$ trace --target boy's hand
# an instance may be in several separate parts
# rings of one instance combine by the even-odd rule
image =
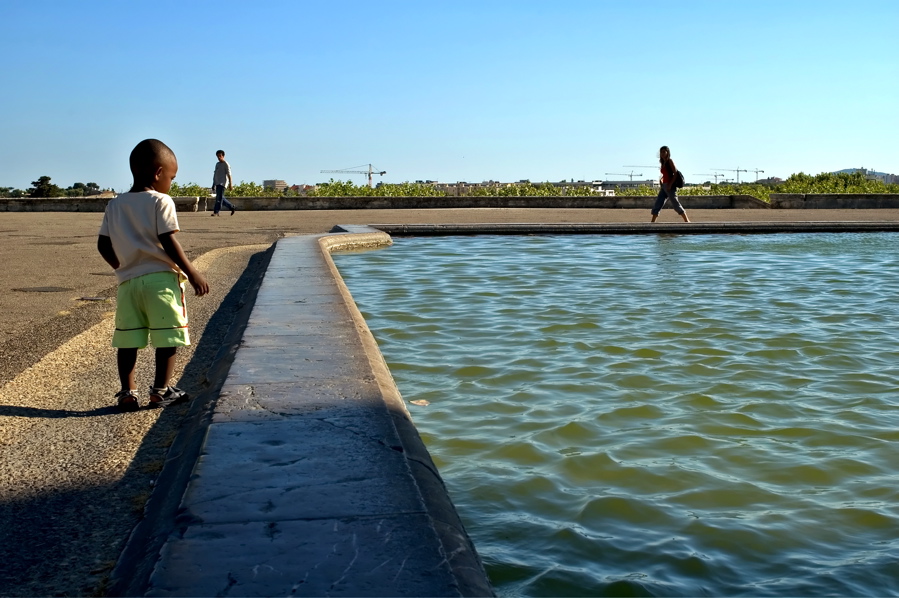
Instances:
[[[162,234],[157,236],[165,252],[187,277],[197,296],[203,296],[209,292],[209,285],[205,278],[193,265],[184,253],[183,249],[175,237],[176,230]]]
[[[196,296],[201,296],[206,295],[209,291],[209,285],[204,276],[200,272],[195,272],[189,275],[188,279],[195,292]]]

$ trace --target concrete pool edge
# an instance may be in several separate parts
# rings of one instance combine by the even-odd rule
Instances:
[[[370,224],[369,228],[391,235],[402,236],[515,235],[554,234],[719,234],[740,234],[870,232],[899,232],[899,222],[885,221],[834,221],[784,222],[780,221],[762,222],[730,222],[654,223],[560,223],[552,224],[530,223],[416,224]],[[364,227],[351,225],[338,225],[332,230],[350,232]]]
[[[320,239],[322,254],[345,301],[384,399],[390,409],[394,425],[405,449],[406,458],[444,552],[448,557],[463,596],[479,596],[492,591],[480,558],[449,496],[446,486],[421,438],[378,345],[330,255],[335,251],[385,248],[393,244],[389,234],[366,226],[341,225],[338,229]]]
[[[276,244],[234,357],[217,397],[211,404],[213,413],[187,487],[171,488],[181,496],[173,529],[159,548],[146,555],[153,569],[138,595],[396,595],[475,596],[494,595],[483,566],[409,414],[375,341],[330,256],[331,251],[382,247],[391,244],[389,235],[368,229],[349,234],[306,235],[281,239]]]

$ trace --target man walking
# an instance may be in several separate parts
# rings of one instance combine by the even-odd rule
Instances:
[[[218,216],[223,204],[226,209],[230,209],[232,217],[235,212],[234,206],[224,196],[225,187],[226,183],[229,191],[232,189],[232,178],[230,166],[225,159],[225,151],[219,150],[215,153],[218,160],[215,166],[213,182],[212,188],[216,197],[212,216]]]

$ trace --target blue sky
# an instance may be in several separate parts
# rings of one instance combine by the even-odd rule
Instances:
[[[762,169],[765,177],[863,167],[899,173],[897,145],[899,94],[899,4],[895,0],[842,2],[818,1],[493,0],[440,2],[335,0],[172,2],[4,0],[0,3],[0,186],[26,187],[43,174],[62,186],[88,181],[121,190],[131,185],[127,157],[142,138],[157,137],[171,146],[179,157],[179,182],[211,183],[215,149],[225,149],[237,182],[276,178],[310,185],[333,176],[363,183],[363,176],[320,174],[319,170],[347,168],[369,163],[387,172],[382,181],[621,179],[605,173],[655,174],[652,170],[626,167],[656,164],[658,147],[666,143],[689,181],[718,169]]]

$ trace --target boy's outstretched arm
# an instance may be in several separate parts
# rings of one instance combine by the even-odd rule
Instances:
[[[194,289],[197,296],[201,296],[209,293],[209,285],[205,278],[192,264],[185,254],[179,242],[174,237],[176,231],[159,235],[157,236],[165,252],[181,269],[185,274]]]
[[[110,236],[100,235],[98,237],[97,248],[104,260],[114,269],[119,269],[120,263],[115,253]]]

